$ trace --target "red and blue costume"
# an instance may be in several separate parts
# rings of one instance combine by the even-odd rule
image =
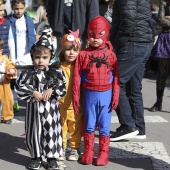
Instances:
[[[119,79],[117,59],[114,52],[106,48],[106,43],[109,35],[110,25],[106,19],[100,16],[96,16],[89,24],[88,29],[88,39],[93,38],[98,39],[102,39],[103,43],[97,48],[90,45],[88,48],[80,52],[76,60],[74,72],[73,87],[73,106],[76,114],[79,110],[80,92],[80,86],[82,86],[82,105],[84,117],[84,144],[85,150],[81,162],[85,164],[91,164],[93,160],[94,152],[94,133],[96,125],[99,131],[99,153],[96,164],[99,165],[106,165],[108,162],[108,149],[110,141],[110,127],[112,112],[112,110],[116,108],[118,104],[120,84],[119,86]],[[105,34],[100,37],[100,33],[105,30]],[[90,30],[95,34],[92,35],[90,34]]]

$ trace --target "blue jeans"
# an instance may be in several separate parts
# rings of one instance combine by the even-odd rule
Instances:
[[[120,91],[119,104],[116,110],[119,119],[119,123],[120,123],[122,127],[132,128],[137,127],[140,133],[141,132],[145,132],[144,110],[143,105],[143,100],[141,91],[142,87],[142,80],[144,73],[145,65],[150,54],[151,50],[153,46],[153,43],[147,43],[131,42],[127,42],[126,46],[125,46],[121,48],[116,51],[118,61],[120,77]]]

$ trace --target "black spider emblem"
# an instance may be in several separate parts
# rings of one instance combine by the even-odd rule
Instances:
[[[94,57],[93,53],[92,55],[91,55],[88,57],[92,60],[88,63],[87,67],[91,67],[92,65],[92,63],[96,63],[96,68],[102,67],[101,66],[101,64],[106,64],[108,69],[110,66],[108,62],[107,63],[108,56],[104,56],[106,55],[104,54],[102,55],[104,55],[101,59],[101,57]]]

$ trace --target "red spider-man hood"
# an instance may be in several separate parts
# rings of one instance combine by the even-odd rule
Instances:
[[[110,29],[110,25],[109,23],[104,17],[100,16],[96,16],[96,17],[92,19],[89,23],[88,28],[88,39],[93,38],[101,38],[103,40],[103,44],[99,47],[101,48],[105,47],[105,44],[108,39]],[[101,36],[99,34],[103,31],[105,31],[105,35]],[[95,35],[90,35],[90,29],[94,34]]]

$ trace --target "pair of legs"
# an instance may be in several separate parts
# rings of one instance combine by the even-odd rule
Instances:
[[[56,162],[56,158],[63,155],[62,138],[61,122],[60,115],[58,106],[58,102],[56,105],[56,100],[50,100],[52,101],[40,102],[31,102],[27,103],[26,115],[25,122],[26,144],[28,150],[30,154],[32,159],[29,165],[28,166],[29,169],[38,169],[41,165],[41,159],[42,155],[46,158],[47,158],[49,168],[57,169],[58,167],[57,163]]]
[[[78,160],[79,156],[79,148],[81,143],[82,129],[82,113],[80,113],[77,115],[76,116],[73,109],[65,109],[61,107],[60,106],[61,121],[62,127],[63,143],[63,147],[65,151],[67,147],[67,133],[69,133],[68,141],[69,139],[69,145],[71,149],[70,153],[69,151],[69,156],[67,158],[68,160],[72,160],[74,161]],[[64,160],[64,157],[60,157],[59,160]]]
[[[110,126],[112,113],[110,108],[112,97],[112,89],[102,92],[95,91],[89,90],[84,88],[83,91],[83,102],[82,100],[84,119],[84,134],[83,132],[84,140],[84,152],[81,161],[81,163],[86,164],[90,164],[93,162],[94,152],[94,132],[97,125],[99,132],[99,151],[98,156],[96,161],[96,165],[106,165],[108,162],[109,151],[110,135]]]
[[[127,133],[130,132],[134,132],[131,134],[136,135],[139,133],[145,134],[145,124],[144,117],[143,100],[141,91],[142,89],[142,80],[144,73],[145,65],[150,54],[151,50],[153,46],[153,43],[126,42],[128,43],[123,47],[119,48],[116,52],[118,61],[120,77],[120,93],[119,104],[116,110],[116,111],[121,127],[117,129],[123,132],[114,137],[113,135],[113,138],[120,140],[125,138],[126,137],[126,130],[125,131],[125,135],[122,129],[123,129],[127,129]],[[136,131],[138,130],[139,132]]]
[[[170,58],[160,58],[162,59],[157,59],[158,65],[157,79],[156,82],[156,94],[157,98],[156,102],[149,110],[154,112],[155,111],[161,111],[162,109],[162,103],[164,91],[166,84],[167,77],[169,72],[170,66]]]

